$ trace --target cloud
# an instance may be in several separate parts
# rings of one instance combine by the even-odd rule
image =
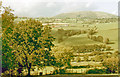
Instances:
[[[62,10],[62,12],[67,12],[80,11],[90,11],[91,10],[92,11],[96,9],[97,9],[97,8],[96,4],[92,4],[92,2],[90,6],[89,4],[89,7],[86,7],[86,5],[88,5],[88,2],[70,2],[66,4],[65,4],[64,8],[60,10]]]
[[[36,17],[52,16],[54,16],[58,14],[68,12],[83,11],[103,11],[113,13],[113,11],[115,11],[118,9],[115,7],[117,9],[112,9],[108,10],[113,3],[115,3],[112,1],[118,1],[116,0],[106,0],[106,2],[104,2],[104,0],[96,0],[98,1],[94,0],[3,0],[4,7],[5,6],[11,5],[10,6],[13,10],[14,8],[15,14],[15,15],[20,16]],[[102,3],[103,2],[103,5]],[[111,4],[108,4],[109,3]]]

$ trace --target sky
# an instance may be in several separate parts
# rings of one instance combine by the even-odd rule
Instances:
[[[71,12],[84,11],[100,11],[109,13],[117,15],[118,13],[118,1],[120,0],[2,0],[3,4],[3,6],[9,6],[13,9],[16,16],[20,16],[24,17],[22,16],[29,17],[50,17],[63,13]]]

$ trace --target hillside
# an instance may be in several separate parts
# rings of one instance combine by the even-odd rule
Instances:
[[[111,14],[103,12],[93,11],[81,11],[79,12],[74,12],[68,13],[64,13],[54,16],[54,18],[77,18],[75,17],[80,18],[114,18],[118,16]]]

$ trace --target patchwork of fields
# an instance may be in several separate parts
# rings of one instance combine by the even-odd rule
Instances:
[[[78,47],[85,45],[103,45],[101,44],[111,47],[111,50],[104,50],[100,52],[104,52],[108,53],[106,52],[110,53],[109,52],[113,53],[118,50],[118,26],[117,22],[113,22],[111,23],[101,23],[91,24],[88,26],[87,27],[80,23],[71,23],[69,26],[52,28],[52,34],[56,37],[56,41],[55,39],[54,44],[57,46],[80,46]],[[82,34],[74,35],[67,37],[63,36],[63,41],[59,43],[58,42],[58,35],[61,35],[58,33],[57,32],[58,29],[71,30],[77,30],[75,31],[82,30],[86,30],[92,27],[93,27],[96,26],[97,28],[97,33],[93,34],[96,36],[102,36],[104,38],[109,38],[109,41],[113,43],[105,44],[105,43],[92,40],[87,37],[88,34],[86,33],[87,34]],[[103,67],[101,63],[103,63],[99,60],[96,62],[95,60],[85,61],[83,60],[86,58],[82,57],[78,57],[76,56],[74,60],[75,61],[70,64],[73,66],[85,66],[86,64],[91,66],[93,67],[91,68],[95,68],[97,67],[98,69],[102,69]],[[83,69],[89,69],[87,68],[80,68],[76,69],[68,69],[68,71],[67,72],[71,70],[74,70],[71,72],[76,71],[81,71]],[[93,57],[92,59],[99,59],[98,56],[100,55],[96,55],[92,56],[88,56],[88,58]],[[79,62],[77,62],[77,58],[83,59]],[[84,52],[83,55],[86,56],[88,55],[84,54],[88,52]],[[112,58],[112,54],[111,53],[109,57],[111,56]],[[94,52],[93,50],[91,53],[90,51],[90,54]],[[76,51],[73,52],[76,53]],[[93,66],[91,65],[95,65]]]

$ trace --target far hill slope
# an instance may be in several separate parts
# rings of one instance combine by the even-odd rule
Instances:
[[[79,12],[74,12],[68,13],[64,13],[54,16],[54,18],[77,18],[75,17],[80,18],[114,18],[118,16],[111,14],[103,12],[93,11],[81,11]]]

